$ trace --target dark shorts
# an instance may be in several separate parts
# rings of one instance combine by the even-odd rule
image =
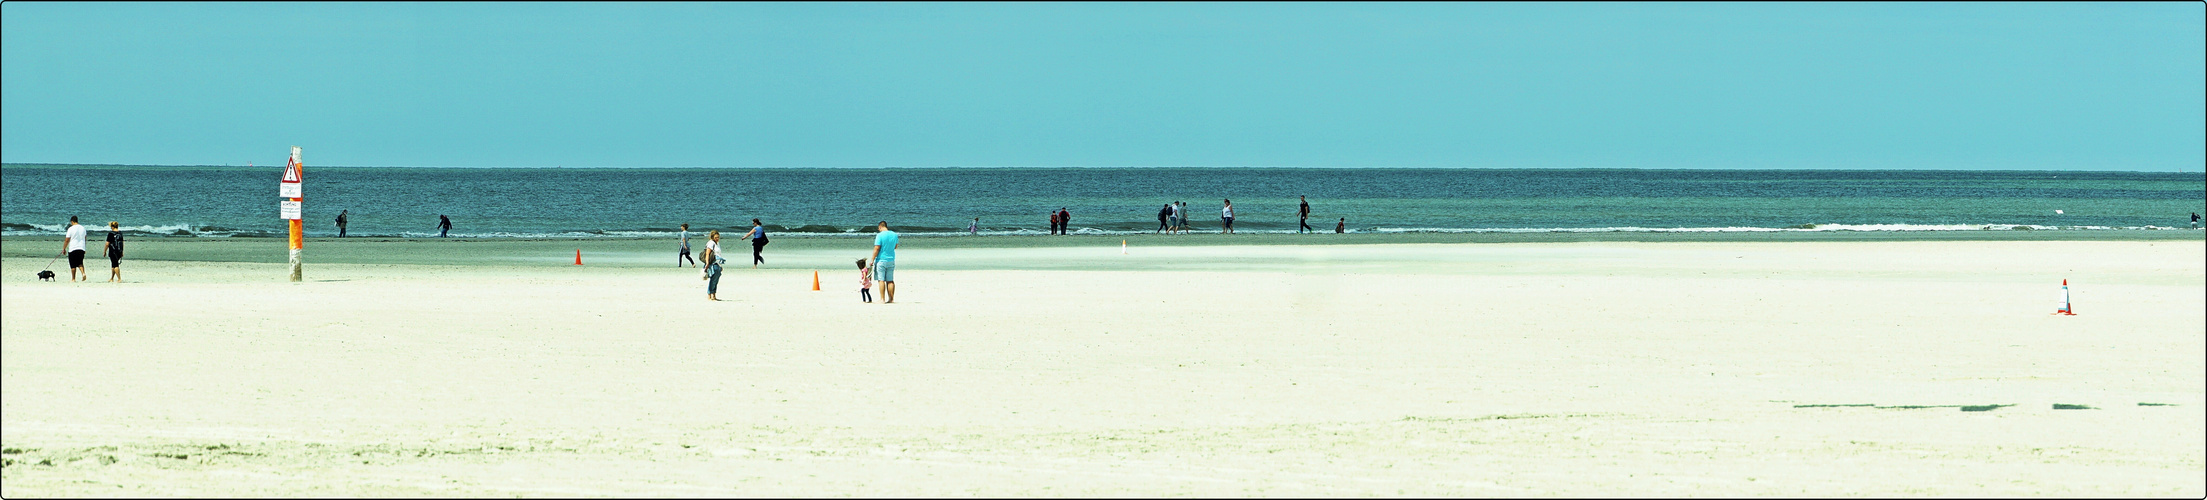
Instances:
[[[112,253],[108,255],[108,257],[111,263],[111,268],[119,268],[122,257],[121,253]]]
[[[79,268],[84,266],[84,262],[85,250],[73,250],[68,253],[69,268]]]
[[[1231,228],[1235,218],[1229,217],[1223,217],[1223,225],[1227,228]]]

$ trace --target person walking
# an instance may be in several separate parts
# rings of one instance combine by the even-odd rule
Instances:
[[[1170,216],[1172,212],[1171,205],[1169,202],[1163,206],[1157,215],[1160,225],[1156,232],[1163,235],[1170,227]]]
[[[720,255],[720,233],[716,230],[711,230],[708,235],[708,241],[700,255],[706,267],[701,271],[702,278],[708,282],[707,295],[709,301],[717,301],[717,286],[723,270],[722,264],[726,261]]]
[[[970,236],[978,236],[978,217],[974,217],[969,224],[968,232]]]
[[[890,230],[885,221],[881,221],[877,226],[878,233],[874,243],[874,251],[869,260],[873,263],[874,279],[880,283],[884,304],[893,303],[896,287],[893,274],[895,267],[896,250],[899,245],[898,234]]]
[[[342,238],[347,235],[347,227],[349,210],[341,210],[340,214],[336,217],[335,222],[339,231],[339,233],[337,237]]]
[[[1172,216],[1175,233],[1185,233],[1190,225],[1186,211],[1186,205],[1184,201],[1175,201],[1173,207],[1173,212]]]
[[[1232,234],[1234,217],[1230,199],[1223,199],[1224,205],[1222,212],[1222,216],[1223,226],[1221,234]]]
[[[439,214],[440,223],[437,225],[440,232],[438,237],[443,238],[448,236],[448,233],[452,226],[450,219],[447,216]]]
[[[682,267],[685,260],[688,261],[691,266],[695,267],[699,264],[691,256],[690,236],[687,230],[689,225],[685,223],[680,225],[680,245],[677,263],[677,267]]]
[[[860,286],[861,298],[863,303],[872,303],[872,298],[870,292],[872,284],[872,271],[867,265],[867,259],[858,259],[855,264],[861,272],[861,277],[859,281]]]
[[[88,273],[83,268],[83,260],[85,253],[87,230],[79,224],[77,216],[70,216],[69,225],[65,232],[64,251],[68,256],[72,282],[79,281],[80,272],[83,276],[83,279],[88,280]]]
[[[753,218],[754,227],[747,234],[739,238],[751,240],[754,258],[753,267],[755,270],[759,264],[763,262],[762,250],[764,246],[768,244],[768,240],[766,232],[760,219]]]
[[[109,225],[109,232],[106,236],[106,243],[104,249],[105,254],[111,262],[111,283],[120,283],[120,261],[123,257],[124,245],[124,239],[119,230],[119,222],[111,221]]]
[[[1304,233],[1312,231],[1312,227],[1308,223],[1308,219],[1310,215],[1310,206],[1307,201],[1307,196],[1299,196],[1300,201],[1299,216],[1299,233]]]
[[[1334,231],[1338,234],[1345,234],[1345,217],[1339,219],[1339,221]]]

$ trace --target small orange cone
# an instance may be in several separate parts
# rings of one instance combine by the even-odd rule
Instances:
[[[576,255],[574,265],[583,265],[581,255],[579,249],[576,250]]]
[[[813,279],[812,291],[819,291],[820,289],[819,274],[817,270],[815,270]]]

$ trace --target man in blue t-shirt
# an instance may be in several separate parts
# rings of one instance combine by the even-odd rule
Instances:
[[[875,275],[874,279],[881,283],[881,289],[884,299],[883,304],[894,303],[895,283],[893,276],[895,265],[895,252],[899,244],[898,234],[890,230],[884,220],[877,225],[878,233],[874,243],[874,252],[871,258]]]

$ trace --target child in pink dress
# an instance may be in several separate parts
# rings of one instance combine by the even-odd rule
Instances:
[[[862,302],[871,303],[870,289],[871,283],[871,270],[867,264],[866,259],[858,259],[856,262],[857,267],[861,270],[860,289]]]

